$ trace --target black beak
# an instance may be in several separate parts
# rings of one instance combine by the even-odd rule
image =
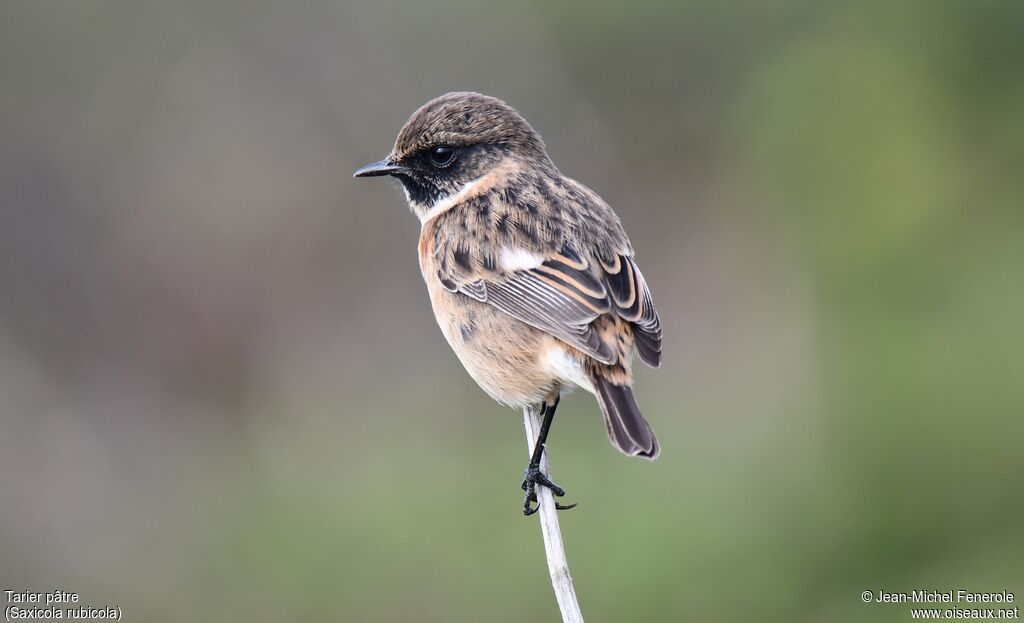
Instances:
[[[353,177],[370,177],[399,174],[408,170],[405,167],[392,163],[389,159],[385,159],[366,165],[360,168],[353,173]]]

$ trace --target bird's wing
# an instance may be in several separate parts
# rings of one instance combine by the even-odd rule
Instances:
[[[609,260],[599,259],[612,304],[617,315],[632,324],[635,344],[641,360],[653,367],[659,367],[661,360],[662,329],[659,316],[649,289],[644,278],[632,257],[627,255],[615,255]]]
[[[439,275],[445,287],[491,305],[519,320],[551,335],[584,352],[602,363],[611,364],[617,360],[615,345],[604,340],[592,325],[595,319],[606,314],[616,314],[634,325],[634,337],[641,359],[653,367],[660,364],[661,342],[661,326],[649,290],[633,259],[625,255],[615,255],[610,260],[585,258],[566,246],[558,252],[551,254],[535,267],[456,283]]]

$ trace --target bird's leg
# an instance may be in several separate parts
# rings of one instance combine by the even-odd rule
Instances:
[[[541,410],[543,417],[541,426],[531,459],[524,473],[522,488],[526,493],[524,498],[523,513],[528,516],[537,512],[539,506],[531,506],[538,501],[536,490],[537,485],[547,487],[557,497],[562,497],[566,492],[541,471],[540,465],[548,433],[560,398],[556,395],[553,404],[542,403]],[[577,504],[563,505],[556,503],[556,509],[565,510],[573,508]]]

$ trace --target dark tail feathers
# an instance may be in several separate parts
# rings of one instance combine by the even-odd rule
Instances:
[[[660,448],[653,432],[641,413],[633,395],[631,388],[627,386],[614,384],[603,378],[592,374],[591,378],[606,423],[609,440],[615,447],[628,456],[638,456],[652,460],[658,457]]]

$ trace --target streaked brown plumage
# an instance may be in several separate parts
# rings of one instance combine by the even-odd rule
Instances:
[[[561,391],[576,385],[596,395],[603,413],[611,443],[625,454],[653,459],[659,454],[659,443],[638,409],[631,390],[633,353],[655,368],[661,361],[661,324],[649,290],[633,258],[633,250],[619,220],[609,206],[588,188],[562,175],[547,156],[542,139],[518,113],[499,100],[475,93],[450,93],[425,104],[405,123],[388,158],[358,170],[355,176],[392,175],[401,181],[411,208],[422,221],[418,256],[435,314],[443,334],[471,376],[494,399],[510,406],[545,405],[545,436]],[[542,448],[538,447],[524,482],[527,515],[535,483],[562,490],[534,473]]]

